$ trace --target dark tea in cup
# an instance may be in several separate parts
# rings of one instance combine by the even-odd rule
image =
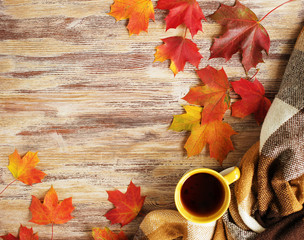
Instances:
[[[240,171],[237,166],[223,171],[224,176],[214,170],[206,168],[200,168],[189,171],[183,175],[176,186],[174,198],[177,209],[184,218],[192,222],[203,224],[212,222],[218,220],[225,212],[228,208],[231,196],[229,185],[240,178]]]
[[[221,182],[214,176],[210,174],[206,173],[198,173],[189,177],[184,183],[181,190],[181,201],[185,209],[192,214],[201,217],[209,216],[213,214],[218,211],[221,207],[224,201],[225,195],[225,191],[223,186]]]

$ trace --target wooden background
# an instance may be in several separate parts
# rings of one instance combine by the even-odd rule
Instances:
[[[149,32],[130,36],[125,28],[127,21],[116,22],[114,18],[108,15],[113,0],[0,0],[0,85],[1,91],[0,120],[0,191],[14,179],[7,168],[9,155],[17,148],[21,154],[37,150],[40,161],[38,168],[48,174],[41,184],[29,186],[17,181],[0,196],[0,236],[10,232],[16,235],[20,224],[33,227],[41,239],[51,239],[51,226],[40,226],[29,222],[31,215],[28,209],[32,194],[42,199],[52,184],[61,199],[72,197],[76,208],[73,213],[74,219],[63,225],[54,225],[54,239],[91,239],[91,228],[110,226],[109,221],[103,216],[113,205],[107,201],[107,190],[119,189],[124,193],[131,179],[142,188],[142,193],[147,196],[142,214],[130,224],[122,228],[129,237],[133,236],[145,213],[155,209],[174,208],[173,194],[176,183],[186,170],[199,167],[208,167],[218,170],[237,164],[248,148],[259,139],[260,128],[251,115],[242,120],[231,117],[227,111],[225,119],[239,134],[232,138],[236,150],[229,154],[222,167],[217,162],[209,157],[206,149],[197,157],[187,158],[183,146],[189,133],[178,133],[167,130],[174,114],[183,114],[181,98],[199,81],[192,65],[186,65],[185,70],[174,78],[167,61],[153,63],[155,47],[162,43],[160,39],[182,33],[182,29],[165,31],[165,21],[166,11],[156,10],[155,22],[150,21]],[[260,70],[257,76],[265,87],[267,97],[273,99],[279,88],[284,71],[295,42],[303,24],[303,0],[297,0],[286,5],[267,17],[263,23],[271,38],[270,56],[265,55],[265,63],[257,65]],[[203,25],[203,30],[194,39],[204,57],[199,68],[210,65],[219,69],[223,67],[232,81],[246,76],[240,62],[240,55],[236,54],[227,64],[223,59],[208,60],[212,39],[221,33],[221,27],[209,19]],[[241,2],[252,9],[260,18],[282,1],[245,0]],[[214,12],[219,6],[219,2],[233,5],[235,0],[199,0],[205,16]],[[120,225],[112,225],[111,230],[120,230]],[[232,93],[233,101],[238,97]],[[250,70],[249,77],[256,71]]]

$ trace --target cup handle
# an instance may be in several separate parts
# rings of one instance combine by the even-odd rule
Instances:
[[[223,176],[228,183],[229,185],[234,182],[240,178],[240,172],[239,168],[235,166],[233,170],[227,174]]]

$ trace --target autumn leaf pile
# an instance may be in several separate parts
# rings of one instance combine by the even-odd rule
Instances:
[[[207,144],[209,145],[210,157],[218,160],[221,165],[228,153],[234,149],[230,136],[237,134],[228,123],[223,122],[225,112],[230,109],[233,117],[243,118],[253,113],[259,126],[262,123],[271,104],[270,100],[266,98],[264,88],[257,78],[248,79],[244,78],[230,83],[224,69],[217,70],[209,65],[202,69],[196,70],[197,74],[201,81],[200,85],[192,88],[184,98],[190,105],[184,107],[186,113],[181,115],[175,115],[169,129],[176,131],[191,131],[184,147],[189,157],[200,154]],[[236,0],[235,5],[231,6],[221,4],[217,11],[207,17],[222,26],[224,30],[223,34],[214,40],[210,50],[210,58],[224,58],[227,62],[235,53],[240,52],[242,57],[242,62],[246,75],[250,69],[256,68],[259,63],[263,63],[263,51],[269,54],[270,44],[270,39],[266,29],[260,24],[269,14],[281,6],[294,0],[287,1],[281,4],[259,19],[253,11]],[[158,0],[155,8],[168,11],[165,18],[166,30],[183,26],[184,30],[183,36],[172,36],[162,39],[163,44],[156,47],[155,61],[161,61],[170,60],[170,68],[175,76],[178,72],[183,71],[187,62],[191,64],[198,69],[202,58],[197,45],[193,41],[194,36],[202,30],[202,21],[208,21],[196,0]],[[142,31],[148,31],[149,18],[154,20],[154,12],[151,0],[133,0],[125,1],[115,0],[109,14],[119,20],[129,18],[128,29],[130,34],[138,34]],[[234,92],[240,96],[241,100],[231,104],[230,95]],[[135,15],[138,21],[135,28],[134,23]],[[189,30],[192,40],[186,37]],[[130,9],[135,9],[134,14],[130,14]],[[139,18],[137,12],[142,12]]]
[[[29,209],[31,213],[32,217],[29,221],[40,225],[51,225],[52,230],[51,239],[53,239],[54,228],[54,224],[63,224],[73,219],[72,213],[75,208],[72,203],[72,197],[59,201],[58,196],[52,185],[42,201],[35,196],[32,196],[32,200]],[[119,223],[122,227],[134,220],[140,211],[145,201],[145,196],[141,196],[140,187],[135,186],[133,182],[131,181],[125,194],[121,193],[119,190],[107,191],[109,201],[114,204],[115,208],[108,211],[105,216],[112,224]],[[36,165],[40,162],[37,153],[29,152],[25,154],[21,159],[21,157],[16,149],[9,157],[9,164],[8,168],[15,179],[4,188],[0,193],[0,195],[12,184],[18,180],[30,186],[35,183],[40,183],[41,181],[46,175],[45,173],[37,169]],[[95,240],[128,240],[123,231],[117,234],[106,227],[102,228],[92,228],[92,235]],[[34,230],[21,225],[19,231],[19,236],[17,237],[10,233],[0,237],[5,240],[39,240],[38,233],[34,233]]]

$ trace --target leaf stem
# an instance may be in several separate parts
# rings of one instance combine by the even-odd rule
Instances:
[[[187,34],[188,28],[186,26],[185,31],[183,38],[185,39]]]
[[[257,75],[260,70],[261,69],[257,69],[256,73],[248,80],[251,80]]]
[[[54,223],[52,223],[52,231],[51,240],[53,240],[53,227]]]
[[[18,180],[16,179],[14,180],[5,187],[0,193],[0,195],[12,184],[16,181]]]
[[[283,3],[276,7],[266,14],[263,18],[258,21],[259,22],[263,21],[268,15],[280,7],[290,2],[294,1],[296,0],[291,0],[287,1]]]

